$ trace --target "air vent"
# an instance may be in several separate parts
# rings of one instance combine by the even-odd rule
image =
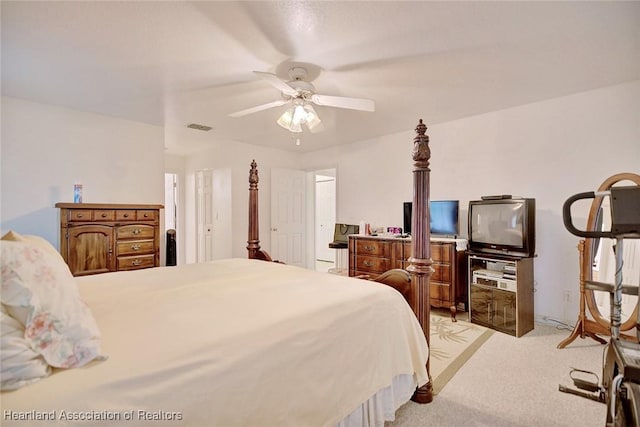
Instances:
[[[212,127],[204,125],[192,123],[187,125],[188,128],[204,131],[209,131],[213,128]]]

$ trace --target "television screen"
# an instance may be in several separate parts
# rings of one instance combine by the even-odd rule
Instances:
[[[442,201],[430,201],[430,234],[439,235],[455,236],[459,235],[459,201],[455,200],[444,200]],[[404,202],[403,207],[403,219],[404,233],[411,234],[412,218],[412,202]]]
[[[411,234],[412,218],[412,202],[404,202],[403,205],[403,226],[404,228],[403,233],[407,234]]]
[[[459,201],[455,200],[444,200],[440,201],[430,201],[430,232],[434,235],[438,235],[457,236],[459,233]]]
[[[523,247],[524,231],[524,202],[515,202],[506,204],[480,204],[472,206],[471,219],[473,223],[471,227],[472,233],[471,240],[480,243],[519,247]]]

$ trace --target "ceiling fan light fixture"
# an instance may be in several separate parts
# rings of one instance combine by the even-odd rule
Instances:
[[[310,104],[302,102],[296,102],[295,105],[288,109],[278,118],[277,123],[283,128],[292,132],[302,132],[302,124],[305,122],[310,130],[319,125],[321,121],[314,109]]]
[[[292,120],[294,123],[298,123],[298,124],[306,122],[306,117],[307,115],[305,110],[302,105],[297,104],[294,108]]]
[[[285,129],[291,132],[302,132],[301,121],[294,121],[295,114],[295,110],[296,106],[289,108],[278,118],[277,123],[279,125]]]
[[[311,130],[313,129],[321,123],[321,121],[319,118],[312,105],[308,104],[305,104],[303,108],[305,109],[306,115],[305,121],[309,129]]]

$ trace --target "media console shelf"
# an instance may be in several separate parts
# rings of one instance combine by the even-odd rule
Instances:
[[[533,258],[506,257],[486,254],[470,253],[468,257],[469,269],[470,317],[471,322],[519,337],[534,329],[533,267]]]

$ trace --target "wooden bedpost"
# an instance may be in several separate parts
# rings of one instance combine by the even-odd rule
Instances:
[[[253,159],[249,173],[249,219],[247,248],[249,259],[258,259],[268,261],[272,261],[271,257],[266,252],[261,250],[259,236],[259,223],[258,200],[258,183],[259,181],[257,165]]]
[[[417,134],[414,140],[414,146],[412,155],[414,162],[413,178],[414,186],[414,191],[412,207],[412,257],[408,259],[410,264],[407,269],[411,275],[412,308],[422,327],[428,344],[430,343],[430,301],[429,293],[430,277],[433,271],[430,249],[430,224],[429,201],[430,172],[429,165],[430,156],[429,137],[425,133],[427,128],[421,118],[415,130]],[[433,399],[433,394],[429,357],[426,365],[428,377],[428,383],[417,389],[411,400],[420,403],[430,403]]]

